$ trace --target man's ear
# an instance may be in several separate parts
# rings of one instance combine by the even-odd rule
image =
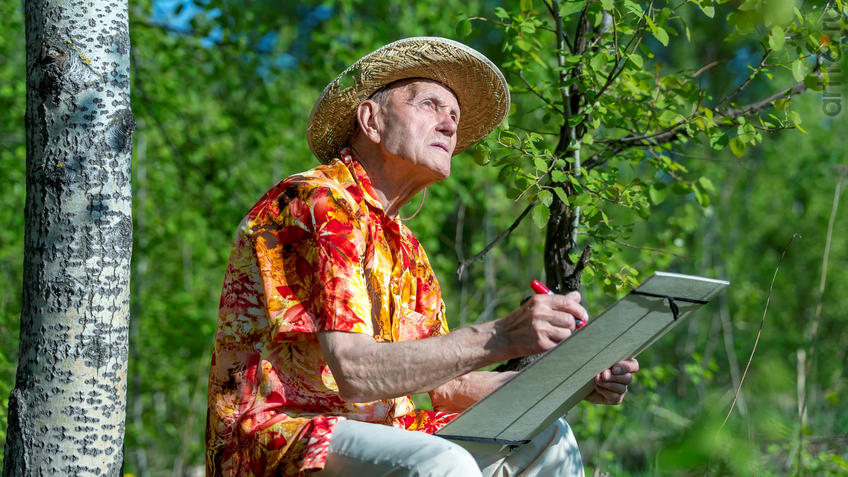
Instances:
[[[378,117],[380,106],[375,102],[371,100],[365,100],[357,107],[357,126],[359,130],[375,144],[380,143],[381,139],[380,128]]]

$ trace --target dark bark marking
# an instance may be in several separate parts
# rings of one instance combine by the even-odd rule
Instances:
[[[26,447],[32,433],[31,424],[27,419],[28,413],[25,399],[21,388],[16,386],[10,393],[8,404],[8,412],[7,435],[20,435],[18,440],[7,440],[5,451],[4,476],[11,476],[24,475],[28,473],[30,457]]]
[[[107,144],[119,154],[124,154],[129,152],[132,145],[132,137],[135,127],[135,123],[131,109],[122,109],[120,112],[114,115],[106,131],[106,138]]]

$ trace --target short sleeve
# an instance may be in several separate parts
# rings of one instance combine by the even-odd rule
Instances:
[[[269,320],[275,340],[305,339],[304,335],[324,331],[346,331],[372,334],[370,306],[362,261],[366,244],[362,217],[356,204],[346,200],[338,190],[325,186],[300,187],[294,186],[280,198],[279,216],[254,230],[253,249],[260,266]]]
[[[371,323],[371,310],[363,263],[366,248],[367,212],[358,207],[354,210],[350,203],[341,198],[329,188],[316,190],[312,195],[311,203],[313,223],[313,233],[315,237],[317,254],[317,278],[320,284],[319,301],[319,316],[322,331],[346,331],[373,334]]]

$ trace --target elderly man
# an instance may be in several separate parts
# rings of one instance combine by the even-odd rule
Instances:
[[[452,156],[491,132],[508,112],[509,94],[503,75],[486,57],[464,45],[442,38],[412,38],[395,42],[365,56],[330,83],[314,107],[308,126],[309,145],[323,165],[281,181],[265,194],[239,225],[224,283],[210,376],[207,433],[207,475],[290,475],[312,471],[324,476],[433,475],[583,475],[582,463],[572,434],[563,418],[510,455],[472,455],[457,444],[431,434],[460,412],[508,380],[513,374],[474,371],[500,361],[545,351],[572,334],[576,319],[589,319],[577,293],[535,296],[504,318],[448,332],[439,285],[419,242],[398,216],[399,208],[422,189],[449,176]],[[626,359],[597,377],[590,402],[619,404],[639,363]],[[409,395],[428,391],[435,411],[415,409]]]

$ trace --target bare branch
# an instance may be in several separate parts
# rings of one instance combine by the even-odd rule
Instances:
[[[544,97],[544,95],[529,82],[524,75],[524,70],[518,70],[518,74],[520,78],[525,84],[527,86],[528,90],[538,97],[546,104],[553,109],[563,115],[563,110],[556,105],[556,104]]]
[[[483,257],[493,248],[499,243],[511,234],[511,233],[523,220],[526,216],[539,201],[535,201],[530,203],[507,229],[499,235],[481,251],[473,256],[461,262],[458,267],[456,273],[458,279],[461,279],[466,268]]]
[[[567,37],[561,27],[561,20],[559,16],[559,8],[557,0],[544,1],[549,12],[556,23],[555,31],[558,44],[561,42],[565,45],[562,46],[567,46],[570,53],[574,53],[574,48],[569,42]]]
[[[615,16],[615,10],[613,9],[610,13],[613,19],[612,23],[613,35],[613,47],[615,55],[615,64],[617,65],[621,59],[620,56],[619,47],[618,49],[619,44],[618,39],[617,24]]]
[[[728,61],[727,59],[722,59],[724,60],[715,60],[705,65],[698,70],[694,73],[692,75],[693,79],[694,78],[698,76],[704,72],[718,65]]]
[[[618,139],[608,140],[595,140],[599,143],[616,144],[626,148],[638,145],[657,145],[677,140],[684,132],[682,127],[694,119],[694,115],[686,119],[678,122],[659,131],[639,136],[630,136]],[[793,85],[762,99],[739,108],[732,108],[715,112],[715,119],[725,119],[732,120],[755,113],[770,106],[773,101],[785,97],[803,93],[806,89],[804,82],[798,82]]]
[[[657,254],[667,255],[685,259],[693,258],[695,255],[687,255],[679,254],[665,250],[647,247],[638,246],[625,242],[619,240],[611,239],[603,237],[593,234],[587,234],[595,239],[601,241],[610,241],[618,245],[629,248],[646,251]]]
[[[620,146],[616,147],[613,143],[608,143],[604,149],[594,154],[584,162],[584,168],[588,170],[599,166],[603,164],[611,157],[614,157],[626,148]],[[608,154],[606,152],[613,148],[613,151]]]
[[[746,366],[744,370],[729,410],[719,430],[719,432],[724,428],[733,410],[738,399],[741,388],[751,364],[763,329],[766,315],[770,301],[773,288],[779,269],[789,247],[796,238],[801,236],[795,233],[784,248],[778,261],[767,295],[764,310],[754,344]]]
[[[135,54],[131,51],[131,56],[132,60],[130,65],[132,74],[135,79],[134,86],[138,92],[141,99],[141,103],[147,111],[154,122],[161,135],[163,140],[167,145],[173,155],[175,160],[182,165],[186,163],[183,160],[183,156],[179,149],[172,140],[172,135],[167,130],[158,115],[156,114],[150,98],[146,93],[145,87],[138,70],[138,60]],[[179,179],[182,183],[185,179],[185,174],[179,174]]]
[[[803,80],[789,87],[763,99],[749,104],[740,108],[731,108],[727,110],[719,112],[718,118],[724,118],[735,119],[766,108],[775,100],[785,97],[800,94],[807,90]]]
[[[759,73],[764,67],[766,61],[773,51],[769,48],[765,48],[764,54],[760,62],[757,66],[741,85],[717,103],[715,108],[718,109],[722,105],[728,102],[742,91]]]

